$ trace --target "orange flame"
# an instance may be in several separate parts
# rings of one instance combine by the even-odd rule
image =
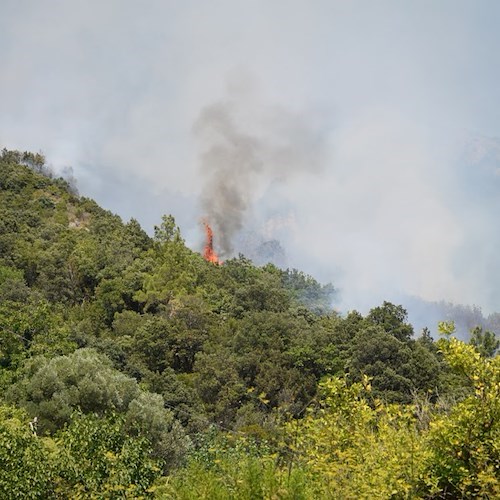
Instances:
[[[203,253],[203,256],[206,261],[216,264],[220,264],[222,263],[219,258],[213,247],[213,231],[211,227],[207,221],[203,221],[205,232],[206,240]]]

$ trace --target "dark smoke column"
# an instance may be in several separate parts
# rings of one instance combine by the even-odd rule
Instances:
[[[232,253],[232,238],[243,226],[244,216],[251,202],[254,179],[262,165],[258,157],[259,142],[254,138],[238,132],[232,120],[230,106],[223,104],[215,104],[203,110],[196,124],[195,129],[199,135],[209,139],[208,147],[203,153],[201,159],[201,171],[205,181],[201,197],[202,208],[207,218],[213,225],[217,235],[222,255],[227,256]]]
[[[233,239],[245,224],[245,218],[252,206],[259,188],[266,187],[274,180],[285,182],[291,176],[301,172],[309,173],[321,171],[324,161],[325,142],[323,128],[313,127],[317,123],[312,114],[294,113],[277,106],[264,106],[254,98],[247,101],[242,95],[237,99],[230,99],[213,104],[204,108],[194,126],[194,131],[201,145],[200,167],[203,184],[201,195],[201,205],[204,215],[213,227],[222,256],[228,258],[233,252]]]

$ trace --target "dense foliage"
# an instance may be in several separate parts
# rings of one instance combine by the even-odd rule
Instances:
[[[151,239],[134,219],[127,223],[76,192],[68,182],[53,177],[42,155],[3,150],[0,159],[0,484],[1,498],[331,498],[416,498],[499,497],[500,462],[500,371],[497,336],[491,332],[474,328],[469,345],[452,338],[452,325],[440,325],[445,337],[435,342],[426,329],[417,339],[402,306],[385,302],[364,316],[354,311],[342,317],[331,308],[334,290],[299,271],[280,269],[270,264],[258,268],[242,255],[216,266],[186,247],[173,216],[164,216]]]

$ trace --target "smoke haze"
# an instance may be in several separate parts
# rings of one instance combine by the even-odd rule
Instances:
[[[216,242],[225,254],[278,252],[280,263],[304,270],[323,282],[332,281],[339,290],[337,308],[366,310],[386,300],[404,303],[408,296],[480,306],[487,313],[498,310],[500,302],[500,234],[497,229],[500,206],[500,31],[500,3],[494,0],[395,1],[287,0],[239,2],[97,0],[3,0],[0,22],[0,147],[44,152],[56,172],[71,166],[80,192],[126,218],[135,217],[150,231],[164,213],[173,213],[190,247],[201,248],[200,216],[213,218]]]

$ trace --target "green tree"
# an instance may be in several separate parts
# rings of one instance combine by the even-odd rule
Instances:
[[[199,284],[200,266],[205,263],[200,255],[193,252],[187,248],[183,240],[172,216],[164,216],[162,226],[155,229],[155,248],[148,253],[147,258],[151,258],[150,265],[142,273],[143,287],[134,294],[134,300],[142,304],[146,310],[154,313],[163,309],[172,299],[187,295],[194,294]]]
[[[294,300],[316,314],[326,314],[332,311],[332,304],[335,290],[332,284],[322,285],[312,277],[296,269],[288,269],[285,271],[281,271],[282,282],[285,288],[290,291]]]
[[[74,410],[79,408],[85,413],[94,413],[103,414],[107,411],[125,411],[130,403],[139,393],[137,382],[114,369],[109,359],[91,349],[80,349],[69,355],[54,357],[50,359],[40,356],[27,360],[18,377],[18,381],[11,386],[7,393],[9,399],[25,407],[32,416],[38,416],[41,431],[53,431],[68,422]]]
[[[452,337],[439,340],[439,346],[451,368],[463,378],[464,382],[472,385],[473,390],[471,394],[451,408],[450,412],[440,416],[431,422],[430,437],[431,456],[428,463],[428,483],[435,491],[439,491],[442,498],[499,498],[500,491],[500,357],[485,358],[471,346]]]
[[[178,242],[182,240],[180,230],[176,224],[175,219],[172,215],[163,215],[161,225],[154,227],[154,239],[156,243],[161,245],[172,242],[176,241]]]
[[[152,449],[150,440],[143,436],[130,436],[125,429],[125,418],[113,413],[101,416],[77,413],[72,416],[71,423],[57,434],[58,451],[56,457],[56,468],[57,474],[53,479],[58,498],[100,498],[107,499],[130,498],[151,498],[152,494],[149,491],[155,479],[161,475],[162,461],[152,457]]]
[[[350,377],[354,380],[359,382],[365,374],[372,379],[373,395],[391,402],[410,402],[413,385],[412,380],[408,377],[407,368],[410,362],[412,354],[410,347],[404,342],[378,328],[369,327],[357,334],[351,348],[351,356],[348,366]]]
[[[407,311],[400,305],[395,305],[389,302],[384,301],[383,305],[372,309],[370,311],[366,318],[368,322],[381,327],[385,332],[397,338],[398,340],[406,342],[413,336],[413,328],[407,321]]]
[[[483,331],[482,327],[477,326],[471,330],[471,337],[469,343],[474,346],[477,351],[484,357],[493,357],[496,353],[500,346],[500,339],[497,339],[495,333],[490,331]]]
[[[20,498],[35,499],[42,499],[51,498],[53,494],[53,482],[55,478],[55,469],[48,442],[43,440],[37,436],[30,426],[30,420],[23,411],[1,404],[0,409],[0,497],[7,500]]]
[[[246,389],[238,374],[236,363],[234,355],[228,350],[222,348],[216,353],[207,354],[202,353],[198,356],[195,373],[195,386],[200,397],[204,403],[208,414],[216,422],[228,428],[234,418],[237,410],[240,405],[241,399],[246,393]]]
[[[322,485],[318,498],[412,498],[416,496],[419,477],[424,472],[424,463],[426,456],[425,442],[418,434],[417,422],[411,409],[393,405],[386,406],[379,401],[373,408],[362,395],[370,390],[369,380],[366,376],[361,383],[348,384],[343,378],[333,378],[322,381],[317,405],[311,407],[303,420],[289,422],[286,426],[286,434],[292,462],[288,467],[302,467]]]
[[[190,441],[179,422],[174,417],[171,411],[164,407],[164,401],[161,395],[145,392],[141,392],[129,405],[126,415],[126,428],[131,435],[144,436],[152,443],[153,456],[162,460],[165,472],[179,464],[190,446]]]

